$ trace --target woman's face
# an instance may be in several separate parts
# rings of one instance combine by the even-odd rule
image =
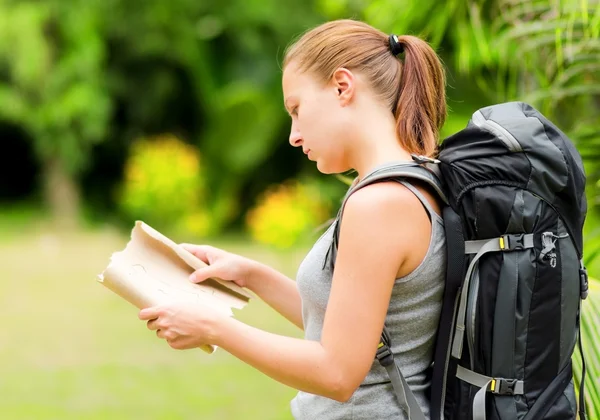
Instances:
[[[348,165],[345,150],[348,146],[349,126],[348,109],[343,106],[344,101],[340,99],[341,93],[336,83],[332,82],[324,85],[307,72],[299,72],[292,61],[284,70],[282,82],[285,106],[292,119],[289,141],[292,146],[301,147],[310,160],[315,161],[319,171],[323,173],[340,173],[351,169]]]

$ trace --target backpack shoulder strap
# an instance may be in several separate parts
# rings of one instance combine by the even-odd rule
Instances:
[[[416,189],[409,184],[409,179],[415,179],[424,182],[432,188],[445,204],[449,203],[444,193],[439,171],[435,162],[431,160],[419,161],[418,157],[413,156],[414,162],[393,163],[379,167],[367,175],[355,185],[350,188],[344,198],[337,215],[333,236],[333,240],[324,261],[324,268],[329,263],[332,270],[335,260],[339,236],[340,222],[344,207],[349,197],[358,190],[373,183],[391,180],[397,180],[412,190],[423,203],[427,207],[427,202]],[[391,338],[385,326],[377,352],[377,358],[380,363],[387,371],[400,406],[407,415],[410,420],[425,420],[425,417],[406,381],[395,361],[391,348]]]
[[[382,166],[372,171],[356,184],[350,187],[344,198],[336,216],[332,243],[328,250],[323,262],[323,269],[328,266],[332,271],[334,265],[338,246],[341,217],[348,198],[355,192],[364,187],[377,182],[382,182],[388,180],[405,180],[416,179],[423,182],[432,187],[436,193],[447,206],[448,200],[443,190],[443,185],[440,178],[440,173],[436,163],[432,160],[423,163],[413,162],[390,163]]]
[[[363,187],[373,183],[391,179],[408,178],[416,179],[425,183],[432,187],[445,204],[449,203],[444,192],[439,171],[436,163],[424,163],[420,164],[416,162],[412,163],[399,163],[383,166],[370,173],[357,183],[349,192],[346,196],[344,202],[354,192]]]

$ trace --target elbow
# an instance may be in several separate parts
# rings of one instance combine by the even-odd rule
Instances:
[[[342,403],[348,402],[357,389],[360,384],[355,381],[350,379],[343,375],[338,375],[336,376],[332,375],[333,379],[328,385],[328,391],[326,397],[327,397],[336,401]]]
[[[356,388],[346,388],[344,389],[338,390],[331,398],[336,401],[341,403],[345,403],[348,402],[356,390]]]

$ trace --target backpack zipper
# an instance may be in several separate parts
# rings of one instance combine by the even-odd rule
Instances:
[[[523,150],[520,144],[512,134],[499,124],[494,121],[486,119],[481,112],[482,111],[478,111],[473,114],[471,121],[480,128],[485,130],[495,135],[507,146],[510,151],[515,152],[522,152]]]

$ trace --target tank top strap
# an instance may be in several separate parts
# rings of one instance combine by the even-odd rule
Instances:
[[[414,186],[405,180],[396,180],[410,190],[421,202],[425,208],[429,215],[432,221],[435,219],[440,221],[442,220],[440,216],[434,209],[429,200]]]

